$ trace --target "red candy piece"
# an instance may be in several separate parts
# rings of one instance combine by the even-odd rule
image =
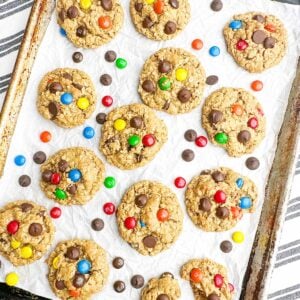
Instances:
[[[276,30],[276,26],[274,24],[270,23],[268,24],[266,24],[264,28],[268,31],[271,32],[275,32]]]
[[[203,275],[200,269],[198,268],[193,268],[190,273],[190,277],[191,281],[193,281],[195,283],[200,283],[202,280]]]
[[[233,284],[229,283],[228,282],[229,289],[231,293],[234,292],[235,288],[234,288]]]
[[[113,99],[112,97],[107,95],[108,96],[104,96],[102,99],[102,104],[106,107],[110,107],[113,103]]]
[[[223,277],[222,275],[218,274],[217,273],[214,277],[214,283],[217,288],[221,288],[224,282]]]
[[[204,136],[200,136],[195,139],[195,144],[199,147],[204,147],[206,146],[208,141],[206,137]]]
[[[60,217],[61,215],[61,209],[58,207],[53,207],[50,211],[50,216],[54,219],[56,219]]]
[[[222,204],[226,202],[226,194],[221,190],[219,190],[215,192],[214,199],[217,204],[218,203]]]
[[[233,207],[235,206],[231,207],[231,212],[233,216],[233,218],[238,218],[239,220],[242,216],[242,210],[238,207]]]
[[[237,43],[236,46],[237,50],[241,51],[245,50],[248,46],[248,43],[244,40],[240,39]]]
[[[142,140],[143,145],[146,147],[150,147],[154,145],[156,141],[154,135],[150,134],[148,134],[144,136]]]
[[[168,220],[169,218],[169,211],[167,209],[163,208],[162,208],[158,210],[157,215],[157,219],[162,222],[164,222]]]
[[[18,231],[19,227],[19,225],[20,225],[18,221],[14,220],[10,222],[7,225],[7,232],[10,234],[14,234]]]
[[[158,0],[153,4],[153,8],[156,14],[162,14],[164,11],[164,2],[162,0]]]
[[[258,126],[258,119],[255,117],[253,117],[249,119],[247,123],[248,127],[253,128],[251,129],[256,129]]]
[[[182,177],[177,177],[174,182],[175,186],[178,188],[184,188],[186,184],[186,180]]]
[[[128,230],[133,229],[136,227],[137,222],[135,218],[133,217],[129,217],[125,219],[124,224],[124,225]]]
[[[43,131],[40,135],[40,140],[45,143],[49,142],[50,141],[52,137],[51,133],[47,131]]]
[[[109,202],[105,203],[103,206],[103,210],[107,215],[111,215],[114,214],[115,210],[115,205],[113,203]]]
[[[196,39],[192,41],[192,48],[195,50],[199,50],[203,48],[203,43],[201,39]]]
[[[53,173],[51,177],[51,183],[55,185],[58,185],[60,183],[61,177],[59,173]]]

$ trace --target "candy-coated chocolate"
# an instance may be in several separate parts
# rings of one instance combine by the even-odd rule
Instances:
[[[236,47],[236,49],[240,51],[241,51],[245,50],[248,46],[248,44],[245,40],[241,39],[237,42]]]
[[[63,93],[60,98],[61,103],[65,105],[68,105],[72,103],[73,101],[73,95],[70,93]]]
[[[276,26],[274,24],[270,23],[266,24],[264,28],[268,31],[271,32],[275,32],[276,30]]]
[[[164,12],[164,4],[163,0],[156,0],[153,5],[153,10],[154,8],[155,13],[160,15],[161,14]]]
[[[261,91],[263,88],[263,82],[259,80],[256,80],[252,82],[251,85],[252,90],[257,91]]]
[[[110,176],[108,177],[106,177],[104,181],[104,185],[105,187],[111,189],[109,188],[113,188],[116,184],[116,181],[114,177]]]
[[[18,249],[20,247],[21,243],[18,241],[14,239],[13,238],[10,244],[13,249]]]
[[[114,127],[117,131],[121,131],[125,129],[126,127],[126,121],[122,119],[118,119],[114,121]]]
[[[61,209],[58,207],[53,207],[50,211],[50,216],[55,219],[59,218],[61,215]]]
[[[90,271],[92,266],[90,261],[89,261],[85,259],[81,260],[77,263],[77,271],[81,274],[88,274]]]
[[[52,262],[52,265],[54,269],[58,269],[59,265],[60,262],[59,257],[55,257]]]
[[[178,188],[184,188],[186,185],[186,180],[182,177],[177,177],[174,181],[175,186]]]
[[[238,29],[242,28],[242,22],[239,20],[234,20],[230,22],[229,27],[234,30],[238,30]]]
[[[238,178],[236,181],[236,184],[238,188],[242,188],[244,183],[244,180],[242,178]]]
[[[123,58],[118,58],[116,61],[116,66],[118,69],[122,69],[126,68],[127,64],[127,61]]]
[[[133,135],[129,137],[128,140],[128,144],[132,147],[133,147],[137,146],[140,142],[141,140],[139,136],[137,135]]]
[[[241,116],[243,114],[244,110],[242,106],[243,105],[241,105],[237,103],[236,103],[232,105],[231,108],[231,112],[236,115],[239,116]]]
[[[217,143],[222,144],[226,144],[228,141],[228,137],[226,133],[220,132],[221,133],[217,133],[214,138]]]
[[[203,43],[201,39],[196,39],[192,41],[192,48],[195,50],[199,50],[203,48]]]
[[[187,79],[188,75],[188,71],[186,69],[182,68],[178,68],[175,72],[177,82],[178,81],[185,81]]]
[[[110,107],[113,103],[113,99],[112,97],[107,95],[108,96],[104,96],[102,99],[102,104],[106,107]]]
[[[78,182],[82,177],[82,175],[79,169],[73,169],[69,171],[68,176],[70,180],[74,182]]]
[[[85,97],[81,97],[77,100],[76,104],[78,107],[79,108],[82,110],[86,110],[90,105],[90,104],[89,100]]]
[[[8,286],[13,286],[17,285],[17,284],[19,281],[19,277],[17,273],[13,272],[9,273],[6,276],[5,281]]]
[[[160,208],[157,212],[157,218],[160,222],[164,222],[168,220],[170,216],[169,211],[165,208]]]
[[[220,274],[216,274],[214,277],[214,283],[217,288],[222,288],[224,281],[223,276]]]
[[[217,204],[218,203],[222,204],[226,202],[226,196],[225,192],[221,190],[217,190],[215,194],[214,195],[214,200]]]
[[[163,76],[164,77],[161,77],[158,81],[159,88],[164,91],[170,90],[171,86],[171,82],[167,77]]]
[[[67,197],[67,195],[65,191],[61,189],[57,188],[56,189],[54,193],[57,199],[61,200],[65,200]]]
[[[67,35],[66,31],[61,27],[59,29],[60,34],[64,37],[68,36]]]
[[[7,232],[10,234],[14,234],[18,231],[20,224],[17,220],[12,220],[14,221],[10,221],[7,225]]]
[[[195,144],[199,147],[204,147],[206,146],[208,141],[206,137],[204,136],[200,136],[195,139]]]
[[[150,147],[154,145],[156,141],[154,135],[150,134],[145,135],[142,139],[142,142],[145,147]]]
[[[192,282],[196,283],[200,283],[202,281],[203,275],[202,271],[198,268],[193,268],[190,273],[190,278]]]
[[[248,209],[252,207],[252,201],[250,197],[246,196],[240,198],[240,202],[239,204],[240,208],[244,209]]]
[[[249,119],[247,123],[248,127],[253,128],[251,129],[256,129],[258,126],[258,119],[255,117],[253,117]]]
[[[86,127],[85,127],[83,131],[83,135],[86,139],[90,139],[94,137],[95,133],[94,129],[92,127],[88,126]]]
[[[214,57],[219,56],[220,54],[220,48],[217,46],[212,46],[209,50],[209,54]]]
[[[105,203],[103,206],[103,210],[106,214],[110,215],[114,214],[115,210],[115,205],[113,203],[109,202]]]
[[[105,29],[107,29],[111,27],[112,25],[112,21],[110,17],[111,16],[100,16],[98,20],[98,24],[100,28]]]
[[[58,173],[52,173],[51,178],[51,183],[55,185],[58,185],[59,184],[61,179],[61,175]]]
[[[20,254],[21,258],[28,259],[32,257],[33,253],[33,251],[31,247],[29,246],[25,246],[20,249]]]
[[[14,163],[18,166],[23,166],[25,164],[26,160],[25,156],[21,155],[17,155],[14,159]]]
[[[232,236],[232,240],[236,243],[241,243],[243,242],[245,238],[244,233],[240,231],[237,231],[233,233]]]
[[[133,217],[127,217],[124,222],[124,225],[128,230],[133,229],[136,227],[137,222],[135,218]]]
[[[43,131],[40,135],[40,140],[45,143],[49,142],[51,140],[52,136],[50,132],[48,131]]]
[[[80,7],[83,9],[89,9],[91,7],[92,3],[92,1],[90,0],[80,0]]]

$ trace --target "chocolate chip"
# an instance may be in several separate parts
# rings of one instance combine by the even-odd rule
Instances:
[[[59,92],[63,91],[63,89],[62,85],[58,82],[52,82],[49,86],[49,88],[48,86],[50,92],[56,94],[54,93]]]
[[[255,15],[254,17],[253,15],[253,20],[255,20],[261,23],[264,23],[265,22],[265,18],[261,15]]]
[[[152,27],[154,23],[153,22],[149,16],[146,16],[143,21],[142,24],[143,28],[150,28]]]
[[[78,52],[74,52],[72,56],[73,61],[76,63],[80,63],[83,59],[83,54],[81,52],[77,51]]]
[[[54,118],[58,115],[59,109],[60,108],[59,104],[53,101],[51,101],[48,105],[48,109],[49,113],[53,116],[51,117]]]
[[[97,123],[102,125],[103,124],[106,122],[107,116],[105,113],[98,113],[96,117],[96,119]]]
[[[105,86],[109,86],[112,82],[112,77],[108,74],[104,74],[102,75],[101,75],[100,79],[100,83]]]
[[[80,288],[84,286],[86,282],[85,276],[82,274],[75,274],[74,279],[73,277],[73,281],[72,283],[74,287],[79,288]]]
[[[170,105],[170,101],[169,100],[165,102],[162,108],[162,109],[167,110],[169,109]]]
[[[143,127],[143,118],[139,116],[131,118],[130,122],[130,126],[134,128],[139,129]]]
[[[67,11],[67,14],[68,18],[72,19],[76,18],[79,14],[79,12],[76,6],[70,6]]]
[[[43,151],[40,151],[36,152],[33,156],[33,161],[37,164],[41,164],[45,162],[46,160],[46,155]]]
[[[213,179],[216,183],[224,181],[225,177],[225,176],[222,172],[218,171],[214,171],[211,175]]]
[[[172,8],[177,9],[179,8],[179,4],[178,0],[169,0],[169,4]]]
[[[65,18],[66,18],[67,14],[65,10],[66,9],[62,9],[59,13],[58,15],[61,21],[64,22]]]
[[[72,195],[75,195],[77,190],[77,186],[74,184],[67,187],[67,192]]]
[[[211,75],[207,77],[206,80],[206,84],[211,85],[213,85],[217,83],[218,81],[218,76],[214,75]]]
[[[192,95],[190,91],[188,89],[184,88],[183,88],[178,92],[177,97],[181,103],[187,103],[190,99]]]
[[[101,5],[103,9],[107,11],[111,11],[112,9],[112,1],[110,0],[101,0]]]
[[[141,154],[135,154],[136,158],[136,160],[139,164],[143,159],[145,157]]]
[[[41,224],[37,223],[32,223],[29,227],[28,231],[30,235],[35,237],[41,235],[41,234],[43,230],[43,228]]]
[[[194,130],[192,129],[187,130],[184,134],[184,138],[188,141],[191,142],[195,141],[195,140],[197,137],[197,132]]]
[[[120,257],[116,257],[116,259],[115,257],[112,263],[114,268],[119,269],[123,267],[124,266],[124,262],[123,258]]]
[[[169,21],[165,24],[164,31],[164,33],[168,35],[173,34],[176,32],[177,26],[175,22]]]
[[[239,142],[245,144],[251,139],[251,135],[249,131],[247,130],[243,130],[239,132],[237,138]]]
[[[144,90],[149,93],[153,93],[155,91],[155,87],[154,83],[150,80],[145,80],[142,85],[143,90]]]
[[[207,169],[206,170],[202,170],[200,173],[200,175],[210,175],[211,174],[211,170]]]
[[[137,2],[135,4],[135,9],[137,12],[141,12],[143,8],[143,3]]]
[[[65,74],[64,72],[62,76],[64,79],[68,79],[66,80],[72,81],[73,80],[73,76],[69,73],[65,72]]]
[[[223,113],[221,111],[217,110],[214,110],[214,109],[210,112],[209,116],[209,120],[211,124],[215,124],[221,121],[222,121],[223,117]]]
[[[170,300],[169,296],[165,294],[161,294],[157,296],[156,300]]]
[[[67,251],[65,256],[70,259],[73,260],[78,260],[80,255],[80,251],[79,248],[78,248],[74,246],[71,246],[67,248]]]
[[[107,62],[114,62],[116,60],[117,56],[116,52],[112,50],[110,50],[106,52],[104,57]]]
[[[212,1],[210,6],[212,10],[217,12],[221,10],[223,8],[223,4],[221,0],[214,0]]]
[[[165,272],[161,274],[160,278],[170,277],[170,278],[174,279],[174,275],[172,273],[168,272]]]
[[[31,183],[31,178],[27,175],[23,175],[19,177],[18,181],[20,186],[25,187],[29,186]]]
[[[124,282],[119,280],[115,282],[113,286],[115,291],[118,293],[122,293],[126,288],[126,286]]]
[[[226,240],[222,242],[221,241],[220,247],[221,251],[225,253],[228,253],[232,251],[232,247],[233,247],[231,242],[227,240]]]
[[[45,182],[49,182],[51,181],[52,173],[50,170],[46,170],[42,172],[42,180]]]
[[[267,37],[264,41],[264,47],[265,49],[274,48],[274,47],[276,43],[276,39],[272,37]]]
[[[171,63],[170,62],[166,60],[163,60],[159,62],[158,68],[159,72],[164,73],[169,73],[172,69],[173,68]]]
[[[68,167],[68,163],[67,161],[62,159],[63,160],[60,160],[58,164],[58,168],[60,172],[64,172],[66,171]]]
[[[76,34],[77,36],[82,38],[86,37],[87,33],[87,28],[84,26],[79,26],[76,30]]]
[[[94,218],[96,219],[92,220],[91,225],[92,229],[96,231],[101,231],[104,227],[104,222],[103,220],[99,218]]]
[[[216,293],[212,293],[208,296],[207,300],[220,300],[220,298]]]
[[[184,161],[189,162],[193,160],[195,156],[194,151],[190,149],[187,149],[183,151],[181,157],[182,155],[182,158]]]
[[[227,218],[229,215],[229,209],[226,207],[218,207],[216,210],[216,214],[218,218],[223,219]]]
[[[267,37],[265,31],[261,30],[258,30],[254,31],[254,32],[252,36],[252,41],[257,44],[262,44],[266,38]]]
[[[135,197],[135,205],[139,207],[139,208],[143,208],[146,204],[148,200],[148,199],[147,195],[143,194],[141,194]]]
[[[80,84],[72,82],[72,84],[76,89],[81,90],[82,90],[83,86]]]
[[[138,275],[134,275],[131,279],[131,284],[134,288],[138,289],[142,287],[143,287],[144,283],[144,279],[143,276],[136,274]]]
[[[211,203],[209,199],[205,197],[206,198],[201,198],[199,204],[199,209],[205,212],[209,212],[211,209],[212,204]]]
[[[259,168],[260,164],[259,160],[257,158],[253,157],[249,157],[246,161],[245,163],[248,169],[253,170],[255,170]]]
[[[150,248],[154,248],[156,246],[157,242],[157,238],[154,236],[150,235],[143,238],[143,243],[145,247]]]
[[[56,279],[55,284],[56,289],[61,290],[65,289],[66,286],[65,285],[63,280],[57,280]]]
[[[33,205],[29,203],[22,203],[20,206],[20,207],[22,211],[22,212],[26,212],[30,211],[33,207]]]

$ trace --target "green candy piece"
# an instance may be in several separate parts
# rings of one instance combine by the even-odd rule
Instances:
[[[158,80],[158,84],[161,90],[165,91],[170,89],[171,87],[171,82],[168,78],[163,76],[164,77],[162,77]]]
[[[106,177],[104,181],[104,185],[105,187],[111,189],[109,188],[113,188],[116,184],[116,181],[114,177]]]
[[[57,199],[61,200],[65,200],[67,197],[67,195],[65,191],[61,189],[57,188],[56,187],[55,193],[54,193]]]
[[[136,135],[133,135],[129,137],[128,141],[129,145],[133,147],[137,146],[140,142],[141,141],[140,137]]]
[[[223,133],[217,133],[214,138],[217,143],[222,144],[227,144],[228,140],[228,135],[222,132]]]
[[[127,61],[126,60],[122,58],[118,58],[116,61],[116,64],[117,68],[122,69],[126,68],[127,65]]]

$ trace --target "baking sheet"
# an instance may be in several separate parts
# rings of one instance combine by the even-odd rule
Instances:
[[[300,36],[300,10],[295,7],[258,0],[252,2],[235,0],[226,3],[224,9],[218,13],[212,12],[204,1],[192,0],[192,20],[182,34],[173,41],[155,43],[140,36],[134,29],[129,17],[128,1],[122,2],[126,15],[122,32],[108,45],[96,50],[83,50],[84,60],[81,64],[74,64],[71,57],[75,49],[66,39],[61,36],[53,16],[37,57],[28,86],[23,106],[9,153],[4,175],[0,182],[0,194],[3,204],[18,199],[32,199],[50,209],[55,204],[44,197],[38,186],[39,174],[39,167],[33,163],[31,157],[37,150],[43,150],[49,155],[64,147],[80,145],[92,148],[101,156],[97,149],[101,128],[95,123],[95,115],[101,111],[110,111],[101,107],[100,98],[107,94],[111,94],[115,100],[114,107],[129,103],[140,101],[136,90],[139,72],[146,58],[161,47],[169,46],[182,47],[190,51],[190,41],[199,36],[204,42],[204,49],[195,53],[201,61],[208,75],[217,74],[220,79],[217,85],[206,89],[205,96],[221,86],[233,86],[248,89],[251,82],[256,79],[262,80],[265,85],[264,90],[255,94],[262,104],[268,121],[266,138],[254,154],[261,160],[261,167],[256,171],[248,171],[244,164],[245,158],[229,158],[223,150],[210,145],[202,149],[188,143],[182,137],[186,129],[193,128],[200,134],[205,134],[200,125],[200,108],[196,108],[192,113],[174,117],[163,113],[158,113],[165,121],[169,129],[169,141],[151,163],[145,167],[134,171],[121,171],[107,164],[107,175],[115,176],[118,185],[112,190],[102,189],[90,203],[83,207],[62,208],[63,216],[54,222],[57,229],[55,245],[57,241],[78,237],[94,239],[108,251],[110,261],[115,255],[125,258],[126,266],[120,270],[111,269],[109,283],[101,294],[95,296],[94,299],[109,299],[121,297],[111,289],[113,282],[118,279],[125,280],[128,289],[121,296],[125,299],[138,299],[139,291],[132,289],[129,282],[132,275],[138,273],[144,275],[146,280],[167,270],[179,277],[179,267],[190,258],[207,256],[227,266],[231,280],[237,289],[236,299],[238,297],[259,217],[259,212],[263,204],[263,192],[276,147],[278,134],[282,121],[292,80],[295,74],[297,58],[300,52],[298,40]],[[111,201],[117,204],[125,190],[133,183],[141,179],[151,179],[158,180],[170,186],[175,191],[184,210],[183,191],[176,190],[172,183],[175,177],[182,176],[189,180],[203,169],[215,167],[221,165],[228,166],[253,179],[258,186],[260,194],[258,211],[253,215],[246,215],[236,228],[225,233],[205,233],[195,227],[185,214],[183,233],[172,248],[155,257],[143,257],[130,248],[118,235],[114,217],[105,216],[102,210],[103,203]],[[260,74],[249,74],[236,66],[232,59],[226,52],[221,32],[223,26],[232,15],[251,10],[262,11],[278,15],[284,21],[289,33],[289,46],[288,54],[280,65]],[[97,88],[98,101],[96,111],[86,124],[95,127],[97,134],[93,140],[85,140],[82,135],[83,126],[69,130],[59,128],[38,115],[35,105],[38,84],[44,73],[56,67],[78,67],[91,75]],[[18,268],[20,279],[19,286],[41,295],[55,298],[48,285],[46,277],[47,269],[43,259],[29,266]],[[230,254],[223,254],[219,249],[219,243],[225,239],[229,239],[234,230],[244,230],[247,239],[243,245],[236,245]],[[122,57],[128,59],[128,67],[122,71],[104,61],[104,52],[109,49],[113,49]],[[92,219],[99,216],[105,220],[105,229],[99,233],[92,232],[89,224]],[[195,160],[190,163],[183,162],[180,157],[182,150],[192,148],[196,154]],[[23,174],[32,176],[32,185],[27,188],[20,188],[17,183],[18,177]],[[99,76],[104,73],[110,73],[114,79],[111,87],[104,87],[99,84]],[[44,130],[52,131],[53,139],[49,144],[42,144],[39,140],[39,133]],[[28,157],[25,167],[16,167],[13,162],[14,156],[21,153]],[[188,282],[180,281],[183,299],[193,299]],[[208,48],[213,45],[218,45],[221,49],[221,55],[216,58],[208,56]],[[2,278],[14,269],[5,259],[0,273]],[[135,45],[138,38],[140,42],[138,49]]]

